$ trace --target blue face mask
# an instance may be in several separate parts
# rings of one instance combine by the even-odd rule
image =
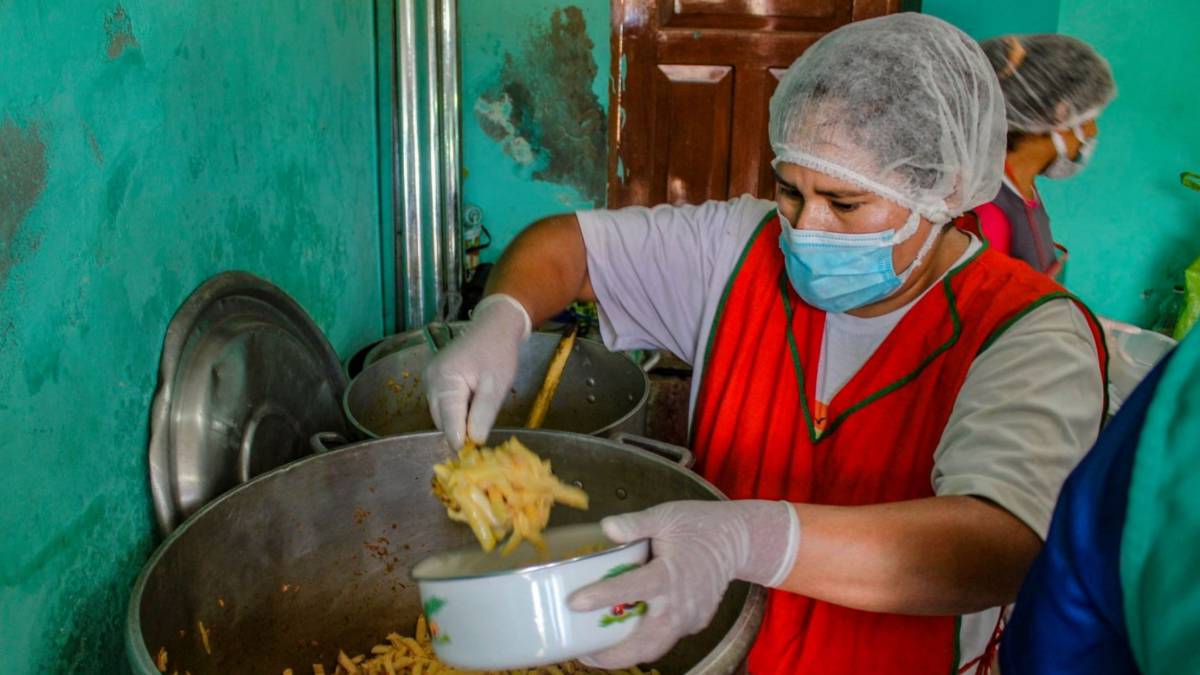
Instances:
[[[851,234],[793,229],[786,216],[778,215],[783,226],[780,241],[790,282],[797,294],[809,304],[827,312],[840,313],[877,302],[891,295],[917,267],[935,239],[931,232],[914,262],[900,275],[895,272],[893,262],[893,248],[916,233],[920,216],[915,210],[901,229],[867,234]]]

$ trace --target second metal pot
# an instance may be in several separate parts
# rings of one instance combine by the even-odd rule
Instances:
[[[641,367],[625,356],[609,351],[598,342],[580,338],[576,343],[560,384],[543,425],[546,429],[600,435],[622,432],[641,433],[645,430],[645,410],[649,395],[649,381]],[[431,340],[422,339],[420,343],[406,342],[390,354],[373,349],[367,358],[368,365],[351,383],[344,397],[344,409],[347,419],[359,432],[368,437],[379,437],[434,429],[421,377],[436,351]],[[559,339],[555,334],[535,332],[522,344],[517,374],[508,399],[496,421],[497,426],[519,427],[524,425]],[[458,324],[452,324],[453,329],[462,330]]]

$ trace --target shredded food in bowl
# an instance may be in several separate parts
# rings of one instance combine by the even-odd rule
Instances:
[[[481,448],[468,442],[460,451],[457,458],[434,466],[433,493],[445,504],[450,519],[469,524],[484,551],[491,551],[500,540],[512,533],[500,552],[507,556],[525,539],[544,554],[546,550],[541,534],[548,522],[551,509],[556,502],[584,510],[588,509],[588,497],[582,489],[562,483],[551,471],[550,462],[539,457],[514,437],[494,448]]]

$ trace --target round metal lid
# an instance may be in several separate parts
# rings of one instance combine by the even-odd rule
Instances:
[[[150,424],[149,465],[151,493],[160,530],[165,534],[213,498],[263,472],[310,453],[309,437],[320,431],[347,432],[347,426],[339,405],[348,382],[333,348],[300,305],[279,288],[246,272],[225,272],[206,281],[182,305],[167,328]]]

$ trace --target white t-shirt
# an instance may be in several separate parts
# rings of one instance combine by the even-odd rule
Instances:
[[[1069,300],[1057,298],[1028,313],[997,338],[971,365],[935,453],[931,484],[936,495],[969,495],[985,498],[1005,508],[1044,539],[1061,484],[1095,440],[1103,410],[1103,383],[1097,364],[1097,350],[1084,314]],[[587,252],[589,279],[599,301],[602,338],[614,350],[667,349],[695,367],[690,403],[693,411],[702,375],[705,346],[727,281],[755,228],[776,203],[747,196],[728,201],[682,206],[633,207],[577,213]],[[836,365],[827,371],[829,384],[853,374],[882,340],[879,326],[869,328],[870,337],[853,335],[862,323],[844,315],[829,315],[838,334],[830,336]],[[963,618],[960,643],[963,664],[981,653],[995,625],[998,608]],[[901,317],[881,322],[883,338]]]
[[[818,365],[815,396],[820,403],[827,405],[862,367],[900,321],[926,294],[939,286],[935,282],[919,296],[903,306],[886,314],[873,317],[859,317],[844,313],[827,313]],[[982,242],[973,237],[968,248],[949,269],[964,263],[982,247]],[[943,279],[949,270],[938,279]]]

